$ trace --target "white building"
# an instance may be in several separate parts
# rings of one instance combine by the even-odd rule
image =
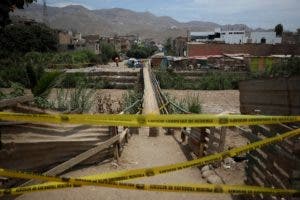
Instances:
[[[247,39],[245,31],[222,31],[221,34],[221,40],[225,42],[227,44],[243,44],[247,42]]]
[[[223,42],[227,44],[242,44],[247,42],[245,31],[221,31],[220,27],[213,32],[192,32],[190,33],[191,39],[192,41],[199,42],[205,42],[210,41]]]
[[[276,44],[281,43],[282,39],[283,38],[279,37],[276,36],[276,32],[251,32],[250,35],[250,41],[251,43],[255,43],[272,44]]]

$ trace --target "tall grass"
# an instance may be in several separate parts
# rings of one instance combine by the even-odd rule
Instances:
[[[200,99],[199,95],[192,94],[194,95],[189,95],[182,99],[179,103],[180,107],[181,107],[188,111],[192,113],[194,113],[198,114],[202,112],[201,100]]]
[[[179,107],[182,109],[180,109],[176,108],[172,103],[168,104],[167,108],[170,114],[171,113],[175,114],[178,113],[186,113],[182,110],[192,113],[196,113],[197,114],[202,112],[202,104],[200,96],[196,94],[189,95],[185,97],[182,99],[178,100],[173,96],[172,96],[168,93],[164,93],[164,95],[167,99],[169,101],[175,104]]]
[[[142,99],[142,93],[139,92],[138,89],[133,89],[135,90],[129,90],[124,94],[122,98],[123,100],[123,110],[131,106],[137,101]],[[138,112],[139,112],[139,108],[141,107],[142,102],[139,102],[133,107],[127,111],[127,113],[134,114]]]

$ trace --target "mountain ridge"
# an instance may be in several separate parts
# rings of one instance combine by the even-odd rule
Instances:
[[[187,31],[212,31],[216,28],[235,30],[242,30],[251,31],[252,29],[245,24],[221,25],[213,22],[201,21],[180,22],[168,16],[157,16],[150,12],[138,12],[122,8],[100,9],[90,10],[80,5],[69,5],[64,7],[54,7],[48,6],[47,10],[48,14],[48,19],[50,26],[57,29],[70,30],[80,32],[84,35],[89,34],[99,34],[103,36],[138,34],[142,39],[151,38],[158,42],[162,42],[168,37],[186,36]],[[12,14],[19,16],[32,19],[41,22],[43,18],[43,6],[35,3],[22,10],[17,10]]]

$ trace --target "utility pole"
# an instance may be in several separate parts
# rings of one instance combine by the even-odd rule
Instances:
[[[48,16],[47,7],[46,0],[43,0],[43,23],[48,26],[49,26]]]

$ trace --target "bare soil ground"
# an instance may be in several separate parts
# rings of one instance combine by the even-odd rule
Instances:
[[[186,161],[186,157],[183,151],[184,149],[182,145],[178,143],[180,136],[178,132],[174,136],[161,134],[158,138],[153,137],[149,137],[141,131],[140,135],[135,135],[129,140],[129,144],[124,149],[119,165],[110,162],[95,166],[75,170],[63,176],[69,176],[76,177],[89,175],[119,170],[140,168],[156,166]],[[75,200],[82,200],[80,199],[91,200],[100,199],[107,200],[120,199],[124,200],[135,199],[144,199],[148,200],[152,199],[173,200],[191,199],[216,200],[218,199],[223,200],[231,199],[231,195],[217,194],[206,194],[170,193],[121,190],[97,187],[83,187],[81,188],[74,188],[28,194],[20,196],[18,200],[29,200],[41,199],[50,200],[54,199]],[[166,174],[153,177],[134,180],[131,182],[142,183],[153,183],[157,184],[172,183],[205,183],[198,168],[190,168],[180,171]]]
[[[202,109],[203,113],[213,114],[217,114],[225,112],[234,113],[240,114],[239,107],[240,107],[239,98],[239,91],[237,90],[208,91],[188,90],[164,90],[165,93],[167,93],[173,97],[178,101],[183,99],[188,96],[199,96],[201,101]],[[245,165],[245,161],[240,163],[236,163],[226,170],[223,165],[215,170],[217,174],[221,177],[224,182],[228,184],[243,184],[245,177],[245,170],[244,172]],[[238,133],[228,130],[227,132],[225,146],[225,150],[245,145],[247,144],[248,140],[244,137]]]
[[[179,101],[183,99],[188,96],[199,96],[201,102],[203,113],[218,114],[224,112],[236,113],[240,113],[239,108],[240,108],[239,97],[239,91],[237,90],[218,90],[214,91],[194,90],[163,90],[164,93],[167,93]]]

